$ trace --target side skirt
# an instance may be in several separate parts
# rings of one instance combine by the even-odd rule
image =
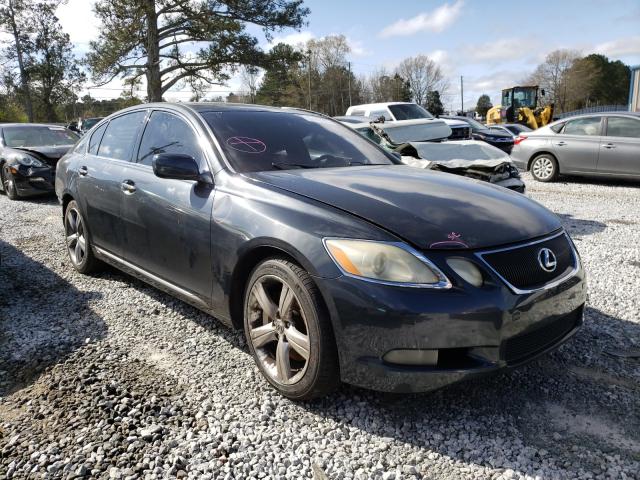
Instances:
[[[220,317],[215,314],[210,306],[204,299],[161,278],[156,276],[141,268],[126,261],[99,247],[93,246],[94,252],[99,259],[130,275],[135,277],[154,287],[167,293],[215,317],[227,326],[232,327],[231,321]]]

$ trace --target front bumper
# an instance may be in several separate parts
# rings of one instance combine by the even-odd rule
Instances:
[[[331,314],[340,357],[341,378],[344,382],[369,389],[393,392],[418,392],[431,390],[466,379],[521,365],[557,347],[573,335],[582,323],[582,315],[586,298],[586,284],[582,268],[564,282],[554,287],[525,294],[515,294],[489,271],[484,271],[486,280],[484,287],[476,288],[463,284],[446,266],[443,253],[428,255],[455,283],[451,290],[437,290],[385,286],[345,277],[329,280],[317,279]],[[385,362],[382,357],[393,349],[438,349],[439,357],[436,366],[404,366]]]
[[[50,193],[54,192],[54,185],[55,171],[49,166],[37,168],[20,165],[14,168],[13,177],[17,191],[20,196],[29,196]]]

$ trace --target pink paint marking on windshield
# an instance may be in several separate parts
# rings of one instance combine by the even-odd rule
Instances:
[[[246,153],[263,153],[266,149],[265,143],[258,139],[253,138],[249,137],[238,136],[234,136],[227,139],[226,142],[229,147],[235,150]]]

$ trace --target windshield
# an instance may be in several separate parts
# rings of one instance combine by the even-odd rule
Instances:
[[[509,161],[508,155],[499,149],[487,144],[479,142],[477,143],[457,143],[446,142],[442,143],[432,143],[416,145],[417,150],[420,158],[427,160],[438,161],[465,160],[500,160]]]
[[[100,118],[91,118],[85,119],[82,123],[82,129],[84,130],[88,130],[90,129],[100,121],[101,121],[103,117],[98,117]]]
[[[234,169],[239,172],[249,172],[306,168],[324,168],[379,164],[393,164],[392,159],[380,149],[349,128],[335,121],[315,115],[299,112],[228,111],[224,112],[204,112],[202,116],[212,128],[223,151]]]
[[[515,88],[513,95],[513,104],[514,108],[528,107],[529,108],[535,108],[536,104],[536,98],[537,88]]]
[[[477,130],[485,130],[487,127],[474,119],[467,117],[465,117],[465,118],[461,120],[471,125],[472,129]]]
[[[427,111],[426,109],[419,105],[415,104],[395,104],[391,105],[388,105],[389,110],[391,111],[394,116],[396,120],[401,120],[420,119],[425,118],[430,119],[434,118],[432,114]]]
[[[447,124],[441,121],[435,121],[433,122],[398,126],[394,123],[387,124],[379,126],[388,136],[391,141],[396,144],[400,144],[410,142],[416,142],[429,141],[446,138],[451,134],[451,129]]]
[[[25,147],[60,146],[73,145],[80,137],[71,131],[63,127],[45,126],[13,126],[3,128],[3,135],[6,145],[13,148]]]

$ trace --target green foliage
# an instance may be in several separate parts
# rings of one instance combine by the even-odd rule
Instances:
[[[441,100],[439,91],[434,90],[428,92],[426,96],[425,108],[433,115],[438,116],[444,114],[444,108]]]
[[[74,91],[79,89],[80,84],[84,79],[84,75],[80,70],[72,51],[72,46],[68,34],[63,33],[58,19],[55,14],[56,3],[41,3],[36,5],[32,13],[32,19],[34,23],[35,35],[29,45],[29,49],[33,62],[29,69],[36,102],[36,117],[52,122],[59,121],[57,107],[69,102],[75,102],[76,98]]]
[[[91,43],[91,51],[87,59],[95,80],[105,84],[115,77],[130,76],[137,78],[144,75],[147,79],[148,99],[152,101],[160,101],[166,92],[183,79],[194,77],[208,84],[221,84],[229,79],[229,72],[241,64],[260,65],[265,58],[256,37],[247,31],[247,26],[260,27],[267,36],[286,27],[300,28],[310,10],[302,6],[302,0],[212,0],[195,2],[182,0],[99,0],[95,6],[95,11],[102,24],[97,40]],[[194,46],[196,42],[204,45],[195,53],[184,48],[189,45]]]
[[[619,60],[615,61],[609,60],[606,56],[599,54],[591,54],[576,61],[574,65],[574,70],[580,70],[588,72],[588,78],[583,79],[586,87],[581,103],[590,104],[594,103],[604,105],[623,104],[627,103],[628,99],[630,76],[629,67]]]
[[[476,106],[476,111],[481,117],[485,118],[489,109],[493,107],[489,96],[483,93],[478,99]]]
[[[265,65],[265,74],[256,94],[256,102],[262,104],[280,106],[300,106],[303,102],[300,83],[301,79],[300,64],[303,58],[302,54],[289,45],[281,43],[273,47],[271,51],[267,54],[263,65]]]
[[[0,122],[26,122],[28,119],[23,107],[17,100],[15,96],[7,94],[0,94]]]
[[[7,105],[12,107],[3,109],[3,115],[35,121],[55,122],[64,117],[65,106],[76,101],[75,93],[84,77],[73,54],[69,36],[63,32],[55,12],[61,0],[8,0],[5,7],[0,7],[0,26],[4,26],[11,33],[13,41],[7,41],[1,53],[7,69],[3,82],[7,93]],[[23,104],[23,113],[19,114],[14,110],[18,104]]]

